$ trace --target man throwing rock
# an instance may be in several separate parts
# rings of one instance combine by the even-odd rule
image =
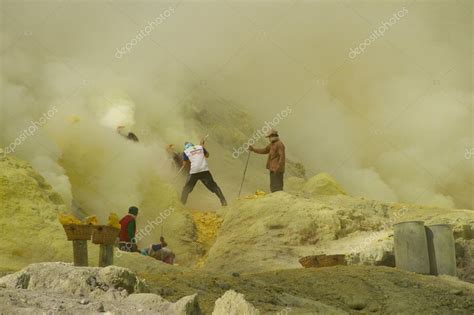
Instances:
[[[199,180],[212,192],[216,194],[219,198],[222,206],[227,206],[226,200],[221,190],[213,178],[209,170],[206,158],[209,157],[209,153],[204,147],[204,141],[202,141],[200,145],[194,145],[187,141],[184,146],[183,159],[183,165],[190,164],[190,173],[185,184],[182,191],[181,200],[182,204],[186,204],[189,194],[194,188],[194,187]]]
[[[269,140],[270,144],[267,145],[267,147],[259,149],[249,146],[249,149],[254,152],[260,154],[268,154],[268,157],[266,167],[270,172],[270,188],[271,192],[282,191],[284,184],[285,158],[285,145],[281,142],[279,138],[278,131],[274,129],[271,129],[266,136]]]

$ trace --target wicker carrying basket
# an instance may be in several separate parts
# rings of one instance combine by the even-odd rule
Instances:
[[[70,224],[66,225],[63,225],[63,227],[67,236],[68,241],[81,240],[90,240],[91,238],[92,230],[92,226],[88,225]]]
[[[120,230],[116,228],[110,226],[104,225],[95,225],[97,226],[93,226],[92,239],[92,243],[97,244],[111,245],[116,243],[117,238],[119,235]]]
[[[339,265],[346,265],[345,255],[315,255],[313,256],[307,256],[300,259],[299,261],[302,266],[306,268],[317,267],[329,267]]]

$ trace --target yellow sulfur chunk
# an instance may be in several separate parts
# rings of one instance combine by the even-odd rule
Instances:
[[[61,224],[64,225],[77,224],[81,224],[81,221],[74,216],[73,215],[69,215],[62,213],[60,213],[58,218]]]
[[[108,218],[108,226],[111,226],[120,229],[121,227],[117,214],[111,212]]]
[[[85,222],[86,225],[98,225],[98,220],[96,216],[94,215],[92,216],[86,217]]]
[[[258,190],[254,193],[256,194],[246,196],[243,198],[248,199],[257,199],[257,198],[265,196],[267,194],[264,191]]]

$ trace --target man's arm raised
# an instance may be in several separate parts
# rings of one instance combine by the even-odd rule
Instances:
[[[267,146],[267,147],[259,149],[260,148],[254,148],[251,144],[249,147],[250,151],[254,152],[258,154],[268,154],[270,151],[270,145]]]

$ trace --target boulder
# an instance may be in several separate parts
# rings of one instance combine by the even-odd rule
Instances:
[[[345,195],[347,194],[340,184],[335,181],[329,174],[325,173],[320,173],[315,176],[309,179],[304,186],[303,189],[304,192],[309,193],[313,195]]]
[[[0,278],[0,282],[9,288],[17,288],[33,290],[38,289],[71,294],[74,295],[87,295],[93,291],[97,290],[106,291],[113,289],[120,291],[124,289],[128,294],[136,292],[148,292],[147,286],[132,272],[128,269],[114,266],[110,266],[105,268],[91,267],[76,267],[71,264],[60,262],[54,263],[44,263],[32,264],[18,272]]]
[[[146,284],[136,277],[134,273],[128,269],[115,266],[110,266],[105,268],[91,267],[77,267],[64,263],[42,263],[31,265],[16,273],[0,278],[0,288],[8,293],[0,295],[0,313],[15,313],[27,307],[31,307],[31,314],[45,313],[45,310],[53,310],[60,313],[89,314],[97,312],[110,312],[114,314],[139,314],[202,315],[198,301],[197,294],[183,297],[175,303],[170,302],[158,295],[149,293]],[[20,306],[16,301],[23,301]]]
[[[142,293],[138,294],[132,294],[122,301],[128,305],[139,309],[147,313],[181,315],[202,315],[198,301],[197,294],[183,297],[175,303],[170,302],[158,295],[147,293]]]
[[[124,302],[127,303],[133,304],[143,309],[148,309],[160,304],[169,303],[167,300],[156,294],[150,293],[138,293],[136,294],[132,294],[128,296],[128,297],[124,299]]]
[[[97,274],[97,280],[99,283],[103,283],[113,288],[122,288],[126,290],[129,294],[135,292],[143,292],[147,291],[143,285],[142,281],[138,279],[134,273],[128,269],[115,266],[109,266],[99,270]]]
[[[232,290],[228,290],[223,296],[216,300],[214,309],[212,315],[259,315],[260,313],[253,305],[245,300],[244,295],[236,292]]]
[[[184,297],[179,300],[175,303],[171,303],[168,308],[165,312],[165,314],[190,315],[201,315],[202,313],[199,306],[197,297],[197,293],[193,295]]]

